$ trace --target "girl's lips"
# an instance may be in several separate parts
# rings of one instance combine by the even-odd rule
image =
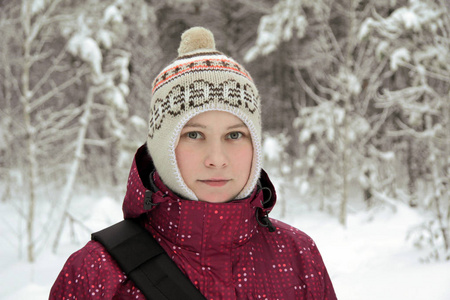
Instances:
[[[226,185],[229,181],[230,180],[222,179],[212,179],[210,180],[200,180],[200,182],[204,183],[210,186],[216,187],[220,187]]]

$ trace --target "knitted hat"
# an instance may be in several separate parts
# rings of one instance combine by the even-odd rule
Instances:
[[[261,168],[261,125],[260,98],[256,87],[248,72],[240,65],[231,58],[216,50],[213,34],[207,29],[200,27],[193,27],[182,34],[181,41],[178,51],[179,57],[160,72],[153,82],[147,145],[157,171],[162,180],[170,189],[184,198],[194,200],[199,200],[192,190],[187,186],[182,177],[176,161],[175,149],[178,143],[181,130],[189,120],[199,114],[209,111],[223,111],[231,113],[243,121],[250,131],[253,145],[253,160],[249,180],[237,198],[244,198],[250,195],[256,185]]]

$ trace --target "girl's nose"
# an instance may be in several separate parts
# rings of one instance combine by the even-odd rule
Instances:
[[[213,168],[222,168],[228,165],[229,161],[228,160],[228,156],[226,155],[226,151],[224,145],[219,141],[215,141],[217,142],[211,142],[211,144],[207,147],[205,160],[204,163],[206,167]]]

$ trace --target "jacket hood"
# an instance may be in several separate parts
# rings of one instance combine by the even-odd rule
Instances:
[[[133,218],[137,218],[144,214],[148,213],[152,208],[152,203],[162,201],[155,199],[160,199],[168,195],[172,198],[180,198],[163,185],[156,173],[155,182],[150,181],[150,176],[155,170],[154,164],[145,144],[137,150],[134,158],[129,175],[127,185],[127,190],[122,207],[125,219]],[[247,199],[237,200],[230,201],[251,201],[255,208],[259,208],[258,211],[259,219],[262,220],[263,226],[269,221],[264,218],[272,209],[276,202],[276,193],[274,187],[265,171],[261,169],[260,177],[258,185],[253,192]]]

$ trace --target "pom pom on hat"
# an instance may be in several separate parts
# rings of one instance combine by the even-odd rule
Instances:
[[[215,41],[212,32],[205,28],[201,27],[192,27],[183,33],[181,37],[180,47],[179,45],[178,51],[179,57],[198,50],[215,50]]]

